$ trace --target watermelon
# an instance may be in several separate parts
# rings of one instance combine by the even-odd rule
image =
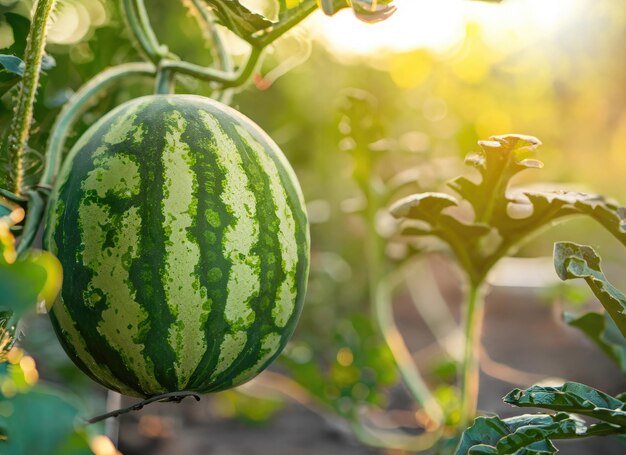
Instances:
[[[301,190],[291,167],[277,145],[253,122],[230,107],[206,98],[187,95],[156,95],[134,99],[109,112],[86,131],[69,153],[53,189],[46,218],[45,245],[62,263],[64,275],[62,290],[49,315],[62,347],[79,368],[103,386],[130,396],[147,397],[178,391],[213,392],[240,385],[257,375],[282,351],[294,329],[303,305],[309,264],[309,229]]]

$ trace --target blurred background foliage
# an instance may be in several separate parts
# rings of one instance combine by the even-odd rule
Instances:
[[[271,47],[260,71],[246,89],[236,94],[232,104],[268,132],[288,156],[303,186],[312,225],[313,251],[308,297],[298,332],[274,371],[290,376],[321,405],[347,417],[364,404],[385,407],[394,398],[384,391],[397,381],[391,356],[371,322],[367,305],[368,281],[363,255],[364,220],[360,213],[366,200],[357,178],[360,157],[348,153],[339,110],[349,89],[357,88],[377,98],[372,115],[381,135],[373,153],[386,152],[370,170],[385,179],[411,171],[419,191],[440,190],[443,182],[462,173],[465,153],[476,149],[476,140],[512,132],[535,135],[545,143],[539,154],[545,165],[540,180],[560,183],[559,187],[600,193],[626,201],[623,186],[626,157],[626,10],[622,0],[507,0],[498,5],[458,0],[396,0],[397,13],[382,24],[360,24],[348,10],[329,18],[318,12]],[[43,149],[55,116],[74,91],[100,71],[115,64],[140,60],[121,19],[117,0],[63,0],[56,12],[47,50],[57,63],[42,78],[35,114],[35,128],[30,144],[34,154]],[[74,368],[59,349],[46,319],[35,315],[23,324],[23,348],[36,359],[40,376],[67,385],[94,409],[103,407],[103,394],[88,395],[95,387]],[[161,40],[188,61],[209,64],[213,55],[195,22],[181,2],[146,1],[149,14]],[[521,256],[549,256],[553,239],[565,239],[598,245],[604,258],[623,271],[624,255],[617,243],[589,220],[557,227],[522,250]],[[0,48],[23,53],[32,1],[0,0]],[[115,86],[83,117],[70,140],[70,146],[89,125],[120,102],[152,92],[152,81],[136,79]],[[216,403],[217,412],[255,422],[264,420],[278,409],[273,400],[249,404],[249,396],[226,393]],[[435,394],[452,422],[456,416],[454,380],[454,364],[444,357],[432,363],[428,377],[443,384]],[[180,76],[176,91],[212,95],[211,85]],[[0,100],[0,131],[8,125],[13,108],[10,93]],[[226,44],[237,59],[245,55],[245,47],[232,35]],[[525,184],[539,178],[530,172],[515,180]],[[555,288],[549,298],[573,294],[568,289]],[[243,3],[262,10],[266,2],[252,0]],[[384,214],[378,230],[385,237]],[[616,285],[624,285],[626,279],[615,278]]]

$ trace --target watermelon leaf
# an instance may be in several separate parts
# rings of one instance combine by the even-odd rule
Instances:
[[[326,15],[332,15],[344,8],[352,7],[356,17],[362,21],[370,23],[379,22],[386,19],[396,11],[396,7],[392,5],[393,0],[320,0],[319,3],[322,10]]]
[[[600,258],[591,247],[579,245],[569,242],[557,242],[554,248],[554,262],[557,273],[562,280],[578,278],[584,278],[587,283],[615,323],[623,336],[626,338],[626,296],[608,282],[601,269]]]
[[[571,192],[522,191],[511,189],[510,180],[524,170],[541,168],[544,164],[536,158],[538,146],[542,143],[534,137],[521,135],[492,136],[489,141],[479,141],[480,150],[466,156],[465,163],[478,170],[481,179],[477,182],[463,175],[449,182],[448,186],[458,194],[459,199],[443,194],[420,194],[407,197],[396,202],[390,209],[393,216],[403,221],[402,233],[413,236],[437,236],[446,242],[474,283],[480,283],[499,259],[510,253],[526,238],[540,229],[559,219],[576,214],[589,216],[601,224],[621,242],[626,245],[626,209],[600,196]],[[461,201],[468,203],[474,214],[465,213],[459,208],[451,212],[452,206],[462,206]]]
[[[602,314],[591,312],[578,317],[568,313],[564,314],[564,319],[567,324],[580,330],[608,356],[612,360],[619,366],[623,374],[626,375],[626,340],[621,334],[615,323],[606,312]]]
[[[260,14],[253,12],[241,4],[239,0],[204,0],[207,5],[213,10],[220,24],[224,26],[246,41],[250,41],[251,37],[257,33],[271,27],[274,23]]]
[[[548,455],[558,452],[552,441],[556,439],[571,439],[595,436],[616,435],[624,434],[626,428],[603,422],[596,424],[587,425],[584,421],[574,415],[563,412],[558,412],[553,415],[542,414],[530,415],[524,415],[503,419],[497,416],[476,418],[472,426],[467,429],[463,434],[454,455]]]
[[[560,386],[551,387],[536,385],[532,386],[525,390],[515,389],[503,398],[506,403],[520,407],[538,407],[554,411],[569,412],[594,418],[621,427],[622,432],[626,432],[626,404],[619,400],[605,393],[580,383],[572,382],[567,382]]]
[[[454,455],[469,455],[488,454],[492,455],[515,454],[549,454],[556,453],[556,448],[548,439],[557,435],[562,437],[566,435],[574,437],[577,433],[585,428],[583,422],[565,413],[559,413],[553,416],[545,415],[522,415],[507,419],[502,419],[496,416],[492,417],[477,417],[474,422],[463,434]],[[526,452],[520,452],[525,448]]]

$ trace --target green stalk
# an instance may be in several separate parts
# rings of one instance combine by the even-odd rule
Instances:
[[[213,48],[214,56],[219,65],[219,69],[228,72],[233,72],[234,69],[231,57],[225,47],[221,32],[216,26],[214,17],[211,14],[205,4],[202,3],[201,0],[186,0],[185,2],[198,19],[202,27],[207,31],[211,38],[214,45]],[[234,89],[230,88],[224,90],[218,95],[217,99],[226,104],[230,104],[234,93]]]
[[[26,152],[33,116],[33,109],[39,83],[42,58],[44,53],[48,25],[56,0],[39,0],[36,6],[28,37],[24,60],[25,67],[23,76],[20,82],[16,106],[9,133],[8,149],[9,155],[15,164],[15,174],[14,191],[17,196],[21,195],[24,189],[25,164]]]
[[[215,21],[209,12],[205,4],[200,0],[184,1],[201,23],[201,27],[207,31],[213,41],[214,47],[214,55],[219,64],[220,69],[227,71],[232,71],[233,67],[231,58],[226,49],[220,32],[215,25]]]
[[[160,45],[150,24],[144,4],[142,0],[121,0],[121,4],[122,14],[125,19],[129,29],[139,46],[145,55],[152,63],[157,64],[163,58],[167,51],[164,47]]]
[[[465,342],[461,376],[461,385],[462,389],[460,429],[463,430],[468,427],[476,416],[479,388],[479,357],[481,342],[481,338],[484,315],[484,293],[481,285],[472,283],[467,294],[467,301],[465,307]]]
[[[378,197],[371,183],[366,187],[368,204],[366,216],[367,228],[366,249],[368,273],[370,306],[373,311],[373,318],[382,334],[405,385],[415,400],[422,406],[424,411],[434,423],[436,427],[440,427],[443,421],[443,411],[429,389],[420,373],[411,353],[394,321],[392,301],[392,291],[383,266],[385,259],[383,241],[376,231],[376,213],[379,206]]]
[[[171,70],[159,67],[156,74],[155,83],[155,94],[169,94],[173,93],[175,83],[174,76]]]
[[[245,64],[236,73],[218,70],[183,61],[169,60],[162,60],[160,67],[175,72],[189,75],[202,80],[210,81],[219,83],[223,87],[235,87],[243,85],[251,76],[258,64],[261,55],[262,49],[254,47],[252,47],[251,52]]]
[[[246,83],[253,73],[257,66],[263,49],[301,22],[318,8],[316,2],[312,2],[282,22],[276,24],[270,32],[257,38],[253,37],[249,41],[251,45],[251,52],[245,64],[235,73],[229,70],[224,71],[203,67],[199,65],[183,61],[169,60],[161,60],[161,67],[169,69],[175,72],[189,75],[199,79],[218,83],[223,88],[237,87]]]
[[[63,107],[57,117],[51,129],[51,133],[46,152],[46,161],[41,181],[40,186],[48,186],[52,185],[60,167],[62,154],[66,140],[72,127],[78,118],[87,109],[90,101],[99,95],[113,83],[124,78],[134,76],[154,76],[156,67],[148,63],[126,63],[105,70],[95,76],[79,89]]]

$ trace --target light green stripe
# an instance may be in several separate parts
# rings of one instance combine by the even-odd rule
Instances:
[[[259,275],[260,267],[260,258],[252,252],[253,246],[258,242],[259,228],[256,216],[256,203],[254,193],[250,190],[248,178],[244,170],[241,157],[234,142],[223,130],[215,118],[205,111],[198,111],[207,129],[213,133],[213,148],[219,166],[224,173],[224,189],[220,196],[227,209],[233,216],[234,222],[225,228],[223,240],[223,257],[230,259],[231,265],[228,280],[227,299],[224,312],[225,319],[236,331],[250,327],[254,321],[255,314],[249,303],[259,293],[260,287]]]
[[[76,328],[75,322],[69,313],[61,296],[59,297],[52,310],[60,328],[65,333],[65,338],[77,354],[76,355],[97,378],[110,388],[117,388],[121,393],[132,396],[138,396],[138,393],[126,387],[120,380],[116,379],[111,371],[105,364],[98,362],[93,358],[82,337]]]
[[[223,341],[220,346],[220,351],[218,361],[214,371],[210,378],[214,378],[228,368],[235,360],[243,350],[247,341],[247,334],[243,330],[234,334],[226,334]]]
[[[292,211],[289,205],[287,195],[280,178],[276,164],[261,144],[253,138],[245,128],[237,125],[236,129],[240,136],[257,155],[262,166],[269,179],[272,199],[279,222],[278,242],[281,250],[282,266],[285,277],[277,289],[275,297],[275,305],[271,312],[277,327],[284,327],[287,323],[293,312],[297,295],[296,282],[298,251],[296,236],[296,225]]]
[[[120,219],[113,221],[107,206],[81,202],[78,211],[79,228],[83,237],[90,239],[83,251],[83,264],[94,272],[84,296],[95,304],[101,297],[100,293],[105,295],[109,307],[102,312],[102,318],[97,327],[98,332],[105,338],[112,348],[118,351],[128,369],[133,371],[143,389],[152,391],[161,389],[155,378],[152,364],[148,362],[143,354],[144,346],[138,342],[140,324],[145,324],[148,315],[135,300],[135,292],[130,283],[129,270],[132,260],[139,256],[138,246],[141,223],[137,207],[130,208]],[[106,230],[113,229],[117,232],[112,245],[105,246]]]
[[[242,384],[256,376],[265,363],[280,349],[281,335],[277,333],[269,333],[262,338],[260,356],[255,365],[244,371],[234,378],[233,385],[238,385]]]
[[[122,113],[119,113],[103,138],[104,142],[113,145],[126,141],[132,135],[134,142],[140,142],[143,136],[143,127],[134,125],[134,123],[137,117],[137,112],[142,106],[141,104],[137,104],[130,109],[126,110]]]
[[[101,157],[102,149],[98,149],[95,154],[97,163],[97,167],[91,171],[83,182],[83,188],[87,191],[91,190],[95,191],[98,197],[105,197],[108,192],[122,198],[129,198],[139,194],[140,188],[140,176],[138,166],[134,157],[120,154],[105,157]]]
[[[178,111],[172,111],[168,116],[167,122],[166,145],[162,154],[162,160],[164,172],[164,198],[162,202],[162,209],[164,216],[164,231],[168,239],[165,245],[165,272],[163,276],[163,282],[167,303],[177,320],[169,329],[169,342],[176,354],[175,366],[179,388],[184,388],[206,351],[207,343],[201,316],[206,317],[207,309],[202,307],[210,305],[206,290],[201,284],[196,270],[200,261],[200,252],[198,244],[189,237],[189,231],[197,214],[197,205],[194,201],[194,196],[197,192],[197,179],[192,169],[195,162],[188,145],[181,138],[187,123]]]

